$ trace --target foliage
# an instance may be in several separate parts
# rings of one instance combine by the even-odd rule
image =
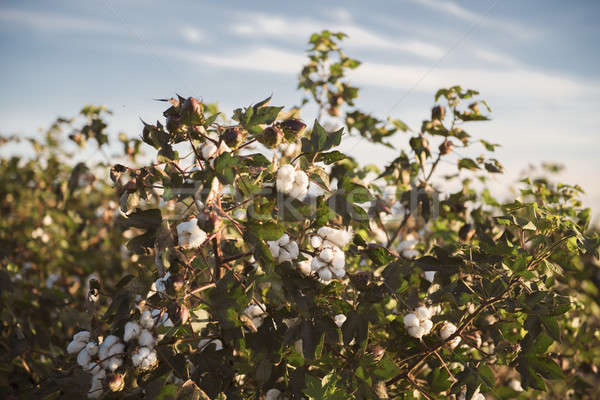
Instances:
[[[491,155],[498,144],[471,140],[468,124],[489,120],[490,109],[476,91],[455,86],[437,91],[430,117],[414,132],[398,119],[381,120],[355,107],[358,89],[349,85],[345,73],[361,65],[338,47],[345,34],[324,31],[310,37],[309,62],[301,71],[299,86],[320,109],[311,127],[300,120],[301,109],[270,105],[271,98],[234,110],[231,119],[195,98],[171,97],[164,122],[144,123],[141,139],[120,138],[126,158],[110,167],[110,181],[92,179],[99,165],[68,165],[68,155],[58,144],[59,127],[73,122],[60,119],[48,133],[45,144],[31,140],[37,154],[31,159],[2,159],[1,189],[2,293],[3,397],[61,397],[241,399],[289,399],[538,398],[546,390],[545,398],[593,398],[598,377],[600,278],[598,260],[599,235],[590,228],[590,212],[578,201],[581,187],[557,184],[533,172],[519,182],[519,195],[507,203],[493,198],[486,186],[504,167]],[[340,152],[338,145],[349,134],[386,146],[405,141],[398,157],[381,171]],[[85,107],[85,124],[69,136],[76,144],[93,137],[101,148],[109,142],[102,108]],[[153,162],[136,164],[141,141],[157,154]],[[450,174],[439,176],[440,163],[452,164]],[[483,145],[484,155],[471,155],[478,144]],[[442,186],[459,188],[442,197]]]

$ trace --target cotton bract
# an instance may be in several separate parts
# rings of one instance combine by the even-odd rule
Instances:
[[[299,200],[303,200],[308,191],[309,179],[307,175],[304,171],[296,170],[291,164],[287,164],[280,167],[277,172],[276,181],[276,185],[278,192],[286,194]]]
[[[299,250],[297,242],[290,240],[289,235],[283,234],[281,238],[277,240],[267,242],[269,246],[272,256],[280,263],[293,260],[297,258],[299,254]]]
[[[177,225],[178,243],[181,247],[188,249],[200,247],[206,239],[207,235],[203,230],[198,227],[196,218],[193,218],[188,221],[181,223]]]

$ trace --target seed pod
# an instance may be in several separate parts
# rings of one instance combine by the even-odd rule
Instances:
[[[272,126],[264,129],[263,133],[258,136],[257,139],[260,143],[269,148],[274,148],[281,143],[282,137],[283,139],[283,134],[281,130],[276,126]]]
[[[445,116],[446,110],[444,106],[439,105],[432,107],[431,119],[434,120],[443,120]]]
[[[184,101],[182,108],[182,112],[187,115],[189,116],[196,115],[201,117],[203,114],[203,104],[198,100],[192,97],[190,97]]]
[[[376,362],[380,361],[383,357],[385,353],[385,349],[382,346],[378,345],[374,345],[372,344],[367,347],[367,352]]]
[[[306,124],[301,121],[297,119],[292,118],[284,121],[279,124],[279,126],[283,132],[285,139],[289,141],[296,141],[304,132],[306,128]]]
[[[446,139],[445,141],[440,144],[439,149],[441,155],[445,155],[451,152],[454,146],[452,142]]]
[[[475,234],[475,230],[472,226],[471,224],[464,224],[459,231],[459,238],[463,241],[470,241],[474,235]]]
[[[111,374],[108,378],[108,385],[111,391],[116,392],[120,391],[124,388],[125,382],[122,374]]]
[[[242,143],[245,138],[245,132],[241,128],[237,126],[233,126],[226,129],[223,135],[223,139],[227,145],[231,148],[236,148]]]

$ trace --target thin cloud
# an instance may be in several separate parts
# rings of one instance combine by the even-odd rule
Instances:
[[[205,40],[206,36],[205,32],[197,28],[196,28],[188,26],[180,28],[180,32],[181,34],[186,41],[190,43],[199,43]]]
[[[436,45],[419,40],[399,40],[395,38],[389,38],[367,29],[349,21],[339,22],[339,17],[329,21],[321,21],[309,18],[294,18],[278,15],[263,13],[246,13],[237,16],[235,21],[232,25],[232,33],[242,36],[280,38],[303,41],[312,33],[326,29],[343,32],[349,35],[348,40],[344,42],[347,47],[357,47],[373,49],[387,49],[400,51],[429,59],[435,59],[443,56],[443,49]]]
[[[426,7],[434,11],[446,14],[471,23],[479,24],[488,28],[499,30],[524,39],[530,39],[538,36],[537,32],[529,28],[527,28],[513,22],[491,17],[483,13],[478,13],[465,8],[452,1],[444,0],[409,0],[416,4]],[[498,0],[493,0],[489,2],[489,6],[493,7]]]
[[[118,34],[126,34],[129,32],[122,27],[105,21],[86,18],[78,16],[71,16],[62,14],[11,9],[0,9],[0,21],[27,26],[34,29],[56,31],[71,31]]]

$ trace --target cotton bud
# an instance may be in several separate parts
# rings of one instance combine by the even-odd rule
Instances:
[[[214,345],[214,349],[215,351],[219,351],[223,349],[223,344],[221,340],[217,339],[201,339],[198,344],[198,348],[202,351],[206,350],[207,349],[212,345]]]
[[[445,155],[450,153],[451,152],[452,152],[454,146],[452,142],[446,139],[445,141],[440,144],[439,148],[438,148],[441,155]]]
[[[438,105],[437,105],[432,108],[431,120],[443,120],[445,116],[446,111],[444,106]]]
[[[524,390],[520,381],[516,379],[512,379],[508,384],[509,387],[513,390],[517,392],[523,392]]]
[[[425,271],[424,273],[425,279],[431,283],[433,283],[435,277],[436,271]]]
[[[459,238],[463,241],[470,241],[474,235],[476,231],[475,230],[472,226],[471,224],[465,224],[460,228],[459,233]]]
[[[334,316],[334,322],[337,326],[341,328],[347,318],[344,314],[338,314]]]
[[[200,101],[192,97],[185,100],[182,106],[181,110],[185,115],[190,116],[197,116],[202,117],[203,113],[204,106]]]
[[[177,226],[178,242],[179,246],[187,249],[200,247],[205,241],[207,236],[205,232],[197,226],[197,218],[193,218],[188,221],[181,223]]]
[[[406,328],[415,327],[419,326],[420,322],[418,317],[414,314],[413,313],[409,313],[403,317],[403,322]]]
[[[124,379],[122,374],[110,374],[108,378],[108,383],[109,389],[113,392],[117,392],[123,390],[125,383]]]
[[[223,135],[223,139],[227,145],[231,148],[236,148],[242,143],[245,138],[245,131],[238,126],[234,126],[226,129]]]
[[[282,141],[283,135],[282,131],[276,126],[272,126],[265,128],[262,134],[258,135],[257,140],[267,148],[274,148],[278,146]]]
[[[306,124],[301,121],[297,119],[292,118],[284,121],[279,124],[279,128],[280,127],[286,140],[293,142],[297,140],[304,132],[306,128]]]

